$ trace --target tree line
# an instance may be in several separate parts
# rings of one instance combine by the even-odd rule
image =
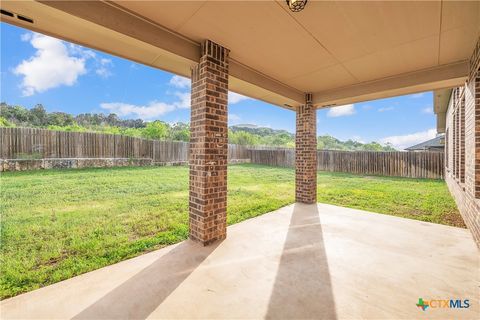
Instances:
[[[113,134],[118,134],[149,139],[180,141],[189,141],[190,135],[190,128],[188,123],[179,122],[171,124],[159,120],[148,122],[141,119],[122,119],[113,113],[108,114],[98,113],[85,113],[74,115],[63,112],[47,112],[44,106],[39,104],[30,109],[20,106],[0,103],[0,126],[7,127],[31,127],[62,131],[85,132],[95,132]],[[287,131],[268,128],[246,124],[229,127],[229,143],[243,145],[259,145],[283,147],[295,147],[295,135]],[[318,136],[318,149],[354,151],[396,151],[391,145],[382,145],[378,142],[362,143],[353,140],[341,141],[329,135]]]

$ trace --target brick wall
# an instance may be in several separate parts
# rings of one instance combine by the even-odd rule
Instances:
[[[295,179],[296,185],[296,201],[304,203],[316,203],[317,195],[316,181],[317,177],[317,149],[316,126],[316,109],[311,102],[311,94],[306,94],[306,103],[297,109],[296,118],[296,140],[295,159],[296,175]]]
[[[469,77],[467,83],[461,89],[453,90],[447,112],[446,124],[449,142],[446,151],[448,162],[448,166],[446,169],[446,181],[450,191],[454,197],[460,212],[467,226],[470,230],[478,246],[480,247],[480,41],[478,42],[470,63],[471,68]],[[454,104],[458,101],[459,107],[458,118],[465,120],[456,123],[461,126],[455,131],[454,121],[458,119],[454,115],[456,110]],[[452,133],[458,130],[458,138]],[[457,155],[457,149],[460,155]]]
[[[192,68],[191,111],[190,166],[189,226],[191,239],[206,245],[226,237],[227,180],[227,160],[228,142],[227,111],[228,87],[228,58],[229,50],[207,40],[202,46],[201,58],[199,64]]]

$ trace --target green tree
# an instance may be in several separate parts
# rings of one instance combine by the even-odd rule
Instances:
[[[38,104],[33,107],[33,108],[29,110],[28,119],[29,123],[37,127],[43,127],[47,125],[47,113],[43,105],[42,104]]]
[[[49,125],[62,126],[69,126],[74,124],[74,120],[72,115],[62,112],[52,112],[47,115],[47,124]]]
[[[15,125],[11,123],[6,119],[4,117],[0,116],[0,127],[14,127]]]
[[[244,145],[258,145],[260,140],[258,136],[255,135],[245,131],[238,131],[234,132],[230,130],[229,133],[229,143],[233,144]]]
[[[372,142],[370,143],[364,144],[362,149],[366,151],[383,151],[383,146],[376,142]]]
[[[121,134],[124,135],[134,137],[142,137],[142,131],[141,129],[133,128],[127,128],[123,130],[122,130]]]
[[[169,129],[169,125],[164,122],[160,121],[156,120],[158,121],[154,121],[147,124],[146,128],[144,128],[142,133],[143,137],[147,138],[148,139],[164,139],[168,137]]]
[[[175,141],[183,141],[188,142],[190,138],[190,126],[187,124],[181,122],[177,123],[176,123],[170,127],[169,134],[169,139]]]
[[[122,132],[120,128],[119,127],[111,126],[104,126],[100,131],[107,134],[121,134]]]
[[[21,106],[11,106],[5,103],[2,103],[0,107],[0,112],[2,117],[6,118],[7,120],[16,124],[19,125],[28,123],[29,117],[29,110]]]
[[[51,125],[47,127],[50,130],[62,131],[73,132],[82,132],[91,131],[84,127],[77,125],[79,124],[74,123],[74,124],[67,126],[61,126]]]

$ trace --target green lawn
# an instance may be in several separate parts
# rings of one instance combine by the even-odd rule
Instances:
[[[1,254],[0,297],[5,298],[43,286],[183,240],[187,237],[188,205],[188,167],[138,167],[128,168],[61,170],[5,173],[0,177],[1,187]],[[378,177],[366,177],[335,173],[318,173],[318,201],[427,221],[461,226],[461,219],[443,181]],[[294,201],[294,170],[254,165],[235,165],[229,167],[228,223],[232,224],[277,209]]]

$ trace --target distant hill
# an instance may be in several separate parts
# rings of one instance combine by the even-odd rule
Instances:
[[[161,121],[146,122],[140,119],[121,119],[115,114],[89,113],[74,115],[63,112],[47,112],[40,103],[31,109],[0,103],[0,126],[11,126],[44,128],[53,130],[72,131],[86,131],[116,134],[153,139],[163,139],[177,141],[189,141],[190,129],[188,123],[180,123],[171,124]],[[252,124],[240,124],[229,127],[229,143],[244,145],[258,145],[288,147],[295,148],[295,135],[285,130],[278,130],[259,126]],[[362,143],[351,140],[343,141],[327,135],[318,137],[318,149],[354,151],[360,150],[377,151],[395,151],[391,145],[384,146],[376,142]]]
[[[250,132],[250,133],[262,136],[281,134],[291,136],[293,139],[295,135],[285,130],[278,130],[265,127],[260,127],[256,125],[252,124],[238,124],[240,125],[235,125],[228,127],[234,132],[243,131]]]
[[[295,147],[295,135],[285,130],[278,130],[259,126],[251,124],[240,124],[229,127],[234,136],[236,134],[242,138],[242,141],[233,142],[231,143],[246,144],[254,144],[274,145],[291,147]],[[352,140],[342,141],[334,137],[327,135],[317,137],[317,141],[318,149],[329,150],[360,151],[396,151],[390,144],[385,146],[375,142],[363,143]],[[252,135],[251,137],[247,136],[245,133]],[[230,139],[237,140],[235,136]]]
[[[232,126],[229,128],[241,129],[245,128],[249,129],[253,129],[260,128],[259,126],[252,124],[239,124]]]

